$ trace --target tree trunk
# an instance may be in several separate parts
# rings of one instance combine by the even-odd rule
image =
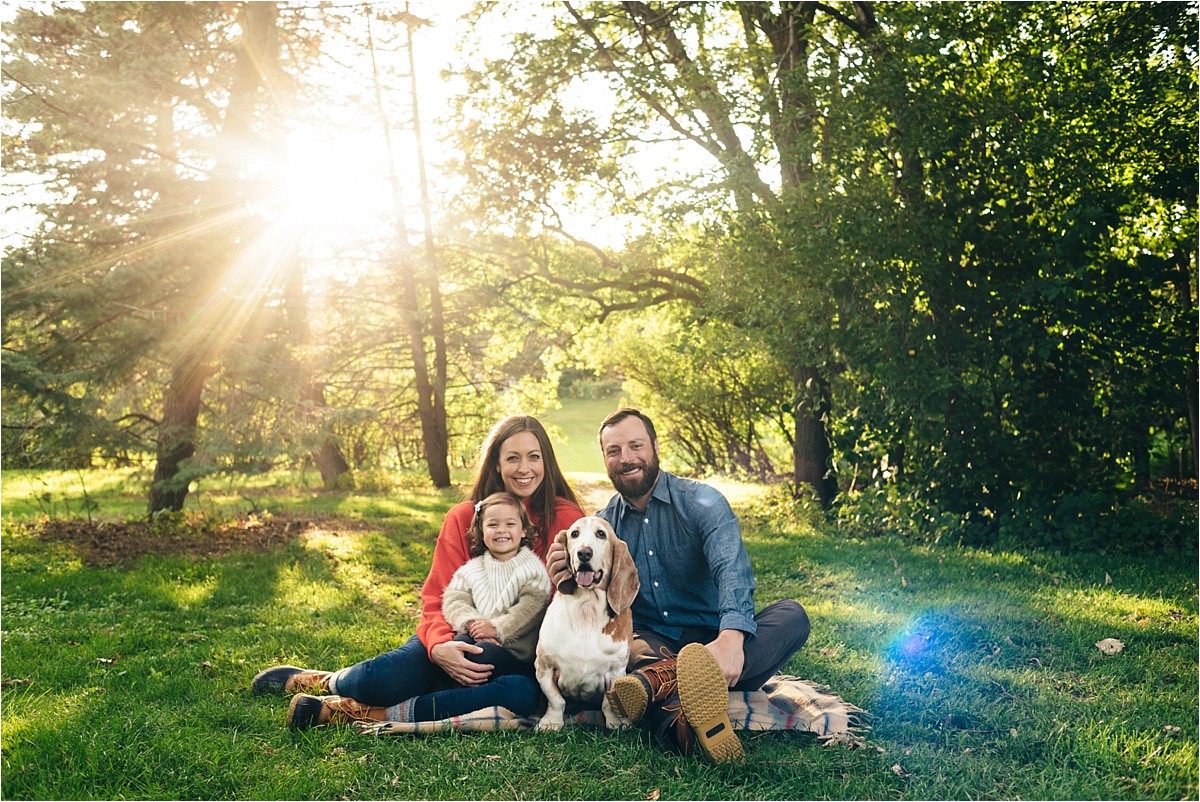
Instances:
[[[307,297],[303,285],[304,276],[299,262],[297,246],[293,245],[289,257],[289,271],[284,291],[284,300],[290,338],[293,346],[303,354],[312,339]],[[335,437],[321,425],[320,444],[313,455],[314,461],[320,471],[324,487],[332,490],[337,486],[339,478],[350,471],[350,467]],[[299,393],[301,401],[318,415],[322,415],[328,406],[324,393],[324,385],[315,379],[313,367],[309,360],[301,356],[297,368],[300,374]]]
[[[434,362],[430,385],[430,407],[428,420],[423,416],[423,433],[426,444],[426,457],[432,483],[439,488],[450,487],[451,481],[448,460],[449,439],[446,406],[446,392],[448,380],[448,363],[445,333],[445,316],[440,286],[439,267],[433,233],[432,210],[424,151],[413,37],[413,21],[408,21],[406,29],[413,127],[424,233],[424,261],[426,284],[430,306],[428,320],[429,333],[434,347]]]
[[[189,331],[172,373],[171,382],[164,395],[164,411],[159,430],[155,471],[148,502],[150,515],[163,509],[180,511],[188,493],[188,480],[178,476],[182,463],[196,452],[198,415],[205,381],[229,331]],[[250,139],[256,96],[265,70],[273,69],[277,59],[277,41],[273,31],[278,10],[274,3],[244,3],[241,18],[243,35],[233,83],[217,150],[221,155],[214,169],[211,190],[199,205],[202,210],[210,203],[221,204],[227,213],[230,198],[236,198],[240,160],[237,155]],[[206,243],[220,258],[213,265],[226,265],[237,259],[238,245],[235,236],[215,232]],[[220,281],[204,280],[197,283],[219,293]],[[196,300],[197,307],[209,300],[201,294]],[[196,242],[189,242],[185,247],[196,249]]]
[[[1200,454],[1197,449],[1198,383],[1196,353],[1192,345],[1186,364],[1184,382],[1184,401],[1189,429],[1189,440],[1191,448],[1191,459],[1189,469],[1193,476],[1200,476],[1198,465]],[[1189,264],[1194,257],[1189,254],[1176,256],[1176,291],[1181,306],[1187,319],[1194,319],[1194,308],[1191,275]]]
[[[336,439],[328,432],[324,432],[320,447],[314,454],[314,460],[321,474],[324,487],[329,490],[337,487],[339,478],[350,472],[350,467]],[[327,407],[322,385],[314,381],[308,381],[301,390],[302,397],[315,408],[323,410]]]
[[[163,510],[178,511],[182,509],[189,491],[189,478],[180,474],[183,464],[196,450],[197,425],[203,388],[208,372],[206,366],[185,362],[176,366],[172,373],[171,383],[165,395],[163,416],[159,424],[156,465],[149,496],[148,511],[151,515]]]
[[[836,478],[830,469],[832,449],[826,433],[825,424],[830,408],[829,389],[816,368],[799,368],[795,375],[796,400],[793,412],[795,419],[795,437],[793,442],[794,478],[797,493],[803,485],[811,486],[822,506],[828,507],[837,495]]]
[[[367,31],[367,45],[372,64],[375,101],[388,156],[388,178],[392,193],[394,206],[393,218],[399,252],[396,259],[402,292],[401,313],[408,337],[417,396],[417,405],[422,433],[422,446],[431,481],[438,488],[450,487],[451,482],[448,461],[448,440],[445,406],[445,386],[446,364],[440,291],[435,285],[436,271],[431,281],[425,283],[431,294],[430,326],[434,329],[435,369],[431,376],[420,295],[421,283],[418,276],[418,263],[430,258],[428,252],[423,256],[418,255],[409,243],[402,189],[391,136],[392,125],[383,100],[382,84],[378,71],[375,45],[370,26],[370,9],[366,11]],[[415,83],[413,93],[413,118],[417,118]],[[411,26],[408,41],[410,60],[412,55]],[[434,268],[432,261],[427,267]]]

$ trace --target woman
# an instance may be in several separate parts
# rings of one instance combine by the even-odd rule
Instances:
[[[433,721],[500,704],[520,716],[533,715],[541,700],[538,683],[529,673],[491,677],[495,661],[503,658],[503,648],[493,643],[474,644],[457,639],[442,613],[443,593],[454,572],[470,558],[467,533],[475,510],[473,505],[495,492],[508,491],[522,501],[537,532],[532,549],[544,561],[552,534],[568,528],[583,515],[578,499],[561,472],[544,427],[532,416],[516,415],[497,422],[483,443],[468,498],[449,510],[436,543],[431,569],[422,589],[422,612],[415,636],[395,650],[332,673],[281,665],[264,670],[253,679],[253,691],[296,693],[288,712],[288,726],[301,729],[316,725],[360,720]],[[331,694],[316,697],[304,691]]]

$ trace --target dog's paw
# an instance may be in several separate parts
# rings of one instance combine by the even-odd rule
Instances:
[[[620,731],[625,731],[630,730],[633,726],[633,722],[627,718],[617,717],[611,720],[606,717],[605,724],[607,729],[614,729]]]
[[[563,721],[561,717],[556,718],[548,717],[544,717],[537,722],[536,731],[561,731],[563,727]]]

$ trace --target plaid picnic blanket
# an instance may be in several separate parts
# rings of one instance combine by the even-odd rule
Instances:
[[[866,712],[829,692],[829,688],[790,676],[776,675],[758,691],[742,692],[732,691],[729,698],[729,715],[735,729],[754,731],[788,730],[813,733],[824,743],[851,743],[859,740],[855,734],[868,728]],[[503,707],[496,706],[433,722],[360,722],[357,728],[365,734],[380,735],[400,734],[421,735],[452,731],[469,732],[533,729],[538,719],[520,717]],[[604,726],[601,711],[588,709],[567,717],[565,726]]]

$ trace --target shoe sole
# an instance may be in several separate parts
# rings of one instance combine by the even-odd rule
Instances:
[[[724,675],[712,653],[702,644],[687,644],[679,653],[677,668],[679,695],[683,714],[696,736],[698,746],[713,763],[744,762],[744,750],[728,715],[728,689]]]
[[[635,677],[627,675],[619,678],[614,682],[607,694],[609,703],[618,715],[633,722],[640,721],[644,716],[648,702],[648,697],[641,683]]]

